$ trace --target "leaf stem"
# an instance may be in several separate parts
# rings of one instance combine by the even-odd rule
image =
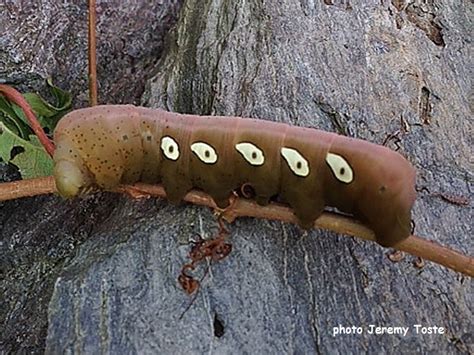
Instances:
[[[29,104],[19,92],[14,88],[4,84],[0,84],[0,93],[4,95],[7,99],[16,104],[22,109],[33,131],[36,135],[48,154],[52,157],[55,149],[53,142],[47,137],[44,131],[38,121]]]
[[[96,0],[89,0],[89,4],[88,17],[89,21],[88,30],[88,56],[89,66],[88,64],[89,72],[89,94],[90,106],[94,106],[98,104],[97,81],[97,73],[96,50]]]

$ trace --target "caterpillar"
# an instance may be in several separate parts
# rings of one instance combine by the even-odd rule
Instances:
[[[265,205],[277,196],[291,207],[302,227],[309,229],[327,206],[353,215],[372,229],[378,243],[384,246],[392,246],[410,235],[411,209],[415,199],[415,171],[411,164],[398,153],[380,145],[323,131],[262,120],[235,117],[186,115],[130,105],[104,105],[73,111],[60,120],[53,136],[56,143],[54,177],[59,194],[67,198],[76,196],[93,187],[111,189],[122,183],[142,182],[163,184],[168,200],[177,204],[189,190],[196,188],[208,193],[220,208],[228,206],[230,193],[243,186],[250,186],[254,192],[254,198],[258,204]]]

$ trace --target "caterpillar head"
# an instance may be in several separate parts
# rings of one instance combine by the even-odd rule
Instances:
[[[415,170],[401,155],[387,148],[366,142],[352,139],[345,139],[338,144],[334,144],[326,158],[327,171],[325,175],[326,185],[329,190],[325,193],[326,203],[345,212],[351,213],[364,222],[375,232],[377,242],[384,246],[392,246],[409,236],[411,231],[411,211],[415,198]]]
[[[66,140],[60,140],[56,148],[53,158],[55,162],[54,173],[56,187],[60,195],[66,198],[71,198],[76,196],[92,185],[92,180],[87,168],[73,146]]]

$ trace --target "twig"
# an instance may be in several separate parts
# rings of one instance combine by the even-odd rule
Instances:
[[[25,197],[29,197],[44,194],[48,194],[56,192],[56,188],[54,180],[52,176],[47,176],[49,177],[44,177],[32,179],[14,181],[12,182],[0,183],[0,201],[10,200]]]
[[[52,156],[55,148],[53,143],[46,135],[27,101],[24,98],[16,89],[7,85],[0,84],[0,93],[4,95],[8,100],[14,103],[20,107],[23,111],[30,125],[30,126],[49,155]]]
[[[417,236],[412,235],[393,247],[400,250],[444,266],[458,272],[474,277],[474,258],[436,243]],[[277,220],[293,223],[297,222],[296,218],[290,208],[279,204],[272,204],[263,207],[250,200],[237,199],[233,204],[231,209],[223,211],[224,218],[230,222],[239,217],[244,216]],[[327,229],[346,235],[354,236],[362,239],[374,241],[375,237],[371,230],[359,222],[351,218],[333,213],[326,212],[316,220],[315,227]],[[22,197],[56,192],[53,177],[26,180],[0,184],[0,201]],[[122,185],[113,191],[139,196],[152,196],[166,198],[165,189],[160,185],[151,185],[140,183],[130,185]],[[184,201],[213,208],[218,209],[211,197],[203,192],[193,190],[185,196]]]
[[[98,104],[97,83],[96,44],[96,0],[89,0],[89,4],[88,17],[89,21],[88,30],[88,56],[89,66],[88,64],[89,72],[89,94],[90,106],[94,106]]]

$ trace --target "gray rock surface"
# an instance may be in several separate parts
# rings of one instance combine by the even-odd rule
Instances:
[[[70,91],[75,99],[76,107],[88,106],[88,49],[88,8],[87,1],[65,1],[24,2],[7,0],[0,3],[0,19],[3,31],[0,40],[0,79],[9,83],[31,87],[32,82],[31,73],[44,78],[51,77],[65,89]],[[162,53],[165,35],[175,22],[183,0],[163,0],[154,2],[140,1],[97,1],[97,71],[101,103],[138,103],[146,81]]]
[[[160,200],[133,200],[128,197],[102,193],[72,201],[47,196],[1,203],[0,290],[1,348],[8,351],[45,349],[49,353],[75,352],[94,353],[350,353],[473,353],[473,280],[428,262],[421,271],[413,266],[414,257],[408,256],[396,264],[389,261],[383,247],[320,230],[305,233],[294,225],[244,218],[231,225],[233,252],[225,259],[212,265],[194,302],[180,288],[176,280],[190,247],[187,242],[197,234],[208,236],[215,232],[216,224],[210,210],[191,206],[174,206]],[[429,189],[421,191],[413,212],[417,233],[472,255],[472,204],[460,207],[439,197],[438,193],[473,197],[472,121],[469,103],[470,87],[469,29],[473,7],[466,2],[419,1],[275,0],[260,2],[213,0],[187,0],[180,11],[178,23],[168,41],[164,57],[148,51],[142,62],[158,61],[154,78],[148,84],[142,103],[174,111],[255,117],[326,129],[380,143],[390,134],[400,130],[400,150],[418,169],[418,185]],[[134,101],[137,88],[123,94],[121,77],[128,75],[124,62],[105,64],[103,102]],[[85,55],[78,59],[44,65],[57,71],[62,79],[85,68]],[[369,325],[410,327],[407,335],[368,335]],[[36,45],[45,52],[59,50],[43,39],[58,30],[46,23]],[[44,73],[44,68],[27,60],[26,69],[5,66],[9,73]],[[416,334],[414,325],[445,327],[445,335]],[[363,327],[363,334],[333,336],[334,326]],[[119,37],[124,28],[104,29],[115,24],[112,10],[110,19],[104,14],[101,30]],[[123,50],[112,44],[103,44],[104,58],[113,58]],[[85,82],[68,80],[73,92],[85,92]],[[140,28],[147,31],[161,25],[150,20]],[[133,16],[143,21],[141,12]]]
[[[83,241],[93,235],[93,228],[101,224],[115,203],[115,196],[89,198],[84,201],[66,202],[54,196],[41,197],[0,203],[0,353],[8,352],[15,353],[22,351],[41,352],[45,349],[48,323],[48,307],[57,277],[61,274],[68,259],[74,256]],[[0,1],[0,82],[16,86],[21,91],[39,91],[47,97],[45,78],[51,76],[56,84],[72,93],[75,107],[87,106],[87,1],[62,2],[54,1]],[[108,1],[98,1],[97,27],[99,98],[102,103],[138,102],[148,77],[152,76],[155,64],[162,54],[166,35],[175,22],[182,0],[151,2],[124,1],[113,4]],[[18,177],[14,170],[0,162],[0,181],[8,181]]]

